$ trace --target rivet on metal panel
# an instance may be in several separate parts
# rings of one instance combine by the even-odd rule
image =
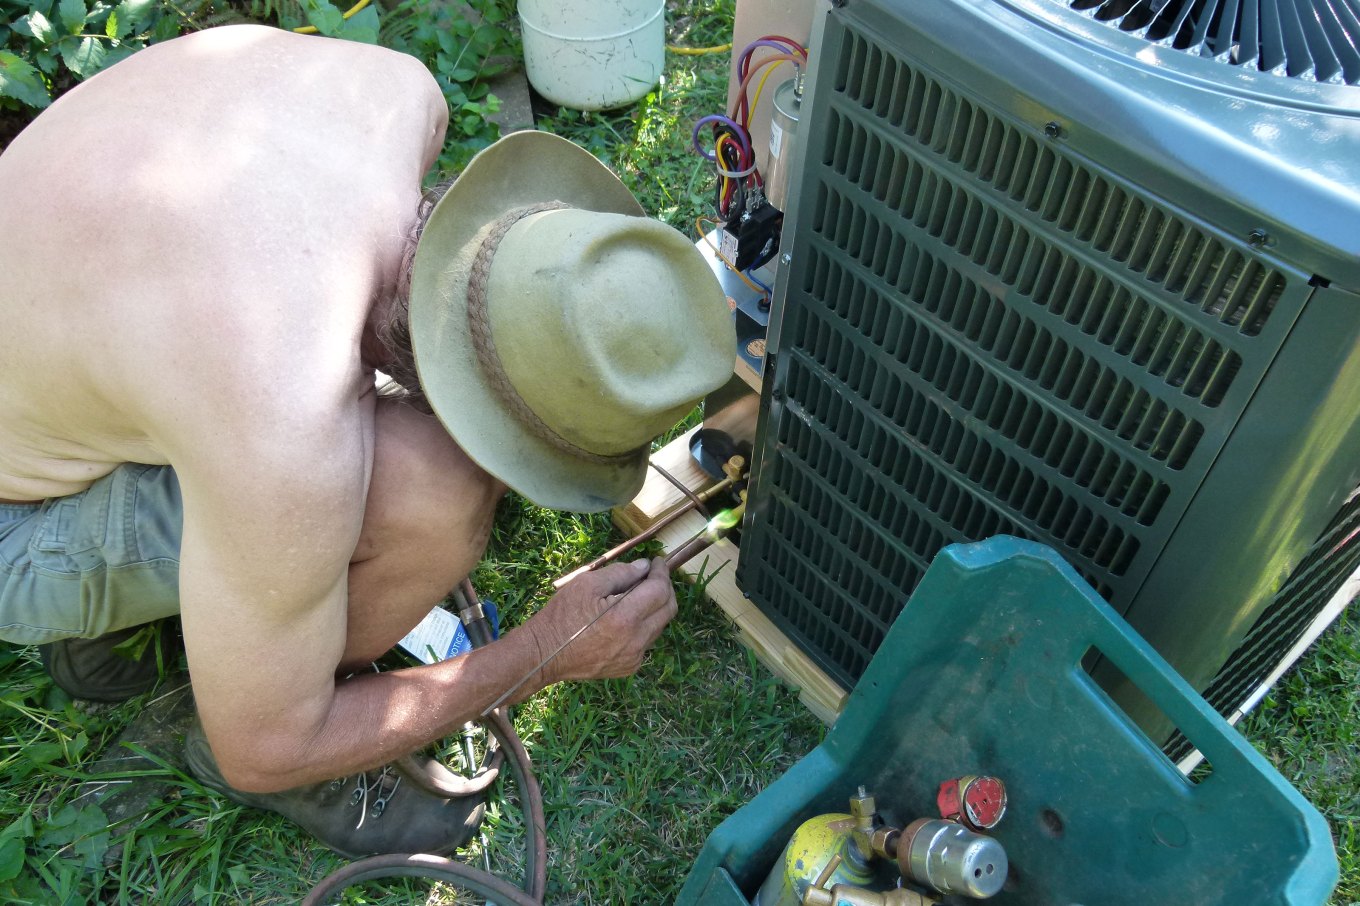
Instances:
[[[1271,236],[1264,228],[1256,228],[1249,233],[1247,238],[1248,244],[1254,248],[1263,248],[1271,243]]]
[[[787,252],[782,255],[780,260],[782,264],[786,265],[790,263],[792,259],[792,254]],[[844,5],[843,1],[841,5]]]
[[[1044,132],[1046,136],[1052,139],[1057,139],[1063,137],[1064,133],[1064,129],[1060,123],[1056,121],[1050,121],[1044,125]]]

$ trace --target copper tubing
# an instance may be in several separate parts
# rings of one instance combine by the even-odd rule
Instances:
[[[666,567],[672,572],[714,544],[721,535],[710,531],[706,528],[685,541],[666,556],[665,561]]]
[[[654,461],[649,459],[648,465],[660,474],[690,500],[693,505],[703,511],[704,498],[702,498],[667,470]]]
[[[637,535],[622,542],[586,564],[554,580],[553,585],[554,589],[559,589],[581,574],[600,568],[634,547],[654,537],[661,531],[683,516],[732,486],[736,480],[729,476],[696,495],[696,499],[681,504],[655,522],[647,529]]]
[[[665,557],[665,566],[673,572],[726,535],[741,522],[741,518],[744,514],[745,505],[744,501],[728,513],[733,521],[728,525],[714,525],[712,521],[701,530],[682,543]]]

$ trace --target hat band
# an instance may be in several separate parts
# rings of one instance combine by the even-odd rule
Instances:
[[[488,317],[486,291],[493,259],[499,244],[512,227],[523,218],[546,211],[564,209],[571,206],[559,201],[552,201],[511,210],[494,223],[478,249],[471,264],[466,295],[469,332],[479,363],[493,390],[513,416],[533,434],[559,450],[576,458],[599,465],[620,465],[633,461],[644,447],[616,455],[599,454],[582,448],[558,434],[540,418],[520,395],[505,372],[496,349]]]

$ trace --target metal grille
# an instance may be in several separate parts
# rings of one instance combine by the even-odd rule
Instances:
[[[738,579],[751,598],[832,675],[852,686],[934,554],[945,544],[1008,533],[1056,547],[1099,592],[1121,610],[1128,606],[1246,404],[1306,292],[1241,245],[1194,222],[1119,177],[1046,142],[1042,136],[956,91],[835,13],[828,22],[810,135],[788,290],[766,378],[773,386],[758,452],[756,483]]]
[[[1260,615],[1244,640],[1203,693],[1207,702],[1222,713],[1229,714],[1255,692],[1276,668],[1282,655],[1300,641],[1341,587],[1360,567],[1360,490],[1349,499],[1328,528],[1310,548],[1307,554],[1266,609]],[[1176,733],[1164,748],[1174,761],[1189,754],[1193,747],[1182,734]]]
[[[1360,86],[1360,6],[1353,0],[1175,0],[1057,0],[1064,5],[1147,41],[1243,68],[1307,80]]]

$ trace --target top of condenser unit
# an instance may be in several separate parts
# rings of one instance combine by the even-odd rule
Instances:
[[[1179,70],[1183,75],[1252,94],[1274,95],[1277,101],[1301,103],[1311,108],[1360,114],[1360,0],[1000,0],[1005,5],[1045,21],[1068,34],[1161,67]]]
[[[1350,0],[1048,0],[1077,11],[1098,22],[1151,43],[1246,70],[1309,81],[1352,86],[1360,85],[1360,5]]]
[[[1265,236],[1258,251],[1352,292],[1360,291],[1360,90],[1360,0],[948,0],[938,5],[891,0],[937,42],[933,65],[954,77],[970,79],[973,89],[1025,121],[1041,110],[1059,122],[1061,139],[1072,152],[1100,161],[1236,237]],[[872,5],[874,0],[851,0],[846,9]]]

